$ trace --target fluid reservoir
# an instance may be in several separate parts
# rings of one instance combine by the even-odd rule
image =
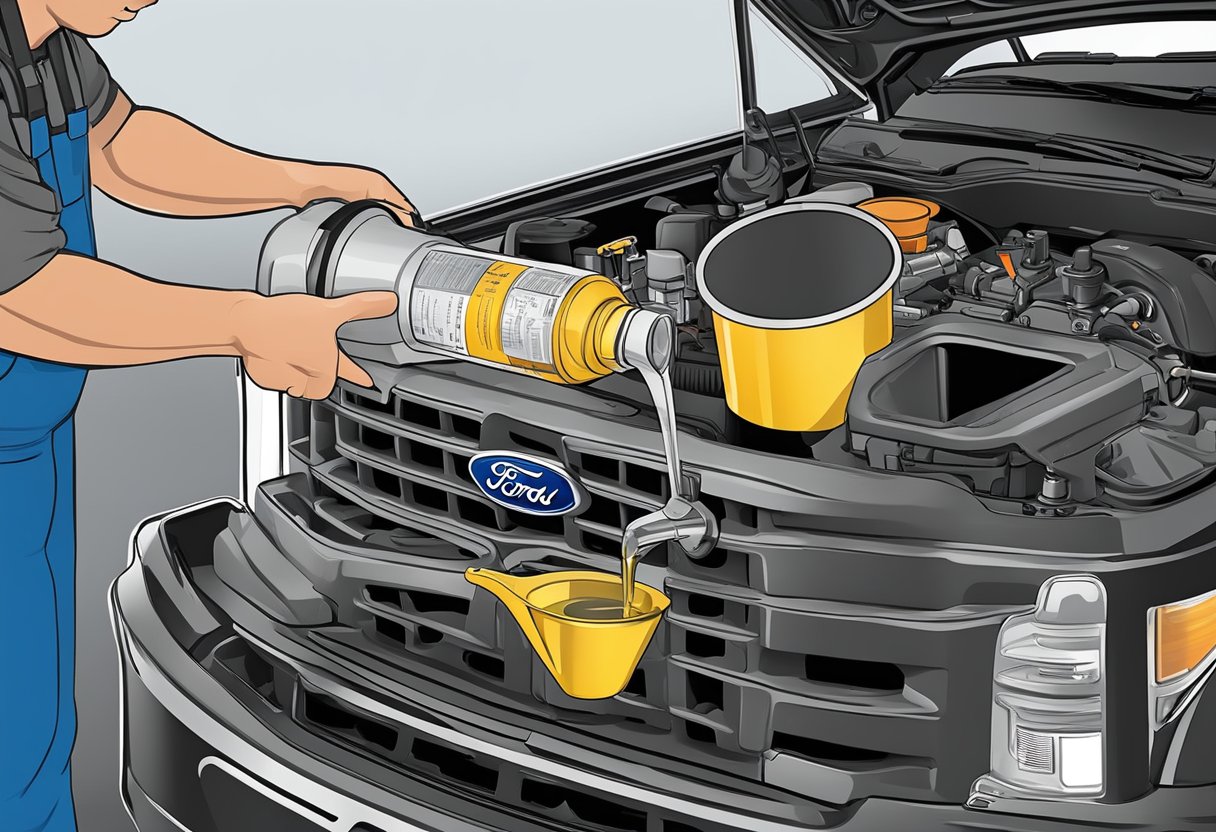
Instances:
[[[395,317],[346,324],[338,335],[350,353],[400,363],[450,358],[491,365],[561,383],[576,384],[637,367],[642,360],[665,367],[670,361],[674,338],[668,317],[630,305],[614,281],[592,272],[464,247],[444,237],[401,226],[393,214],[374,202],[344,203],[328,201],[312,205],[277,225],[263,245],[257,287],[264,295],[303,291],[330,298],[368,290],[395,291],[400,301]]]
[[[821,202],[803,202],[768,209],[727,227],[709,242],[697,264],[697,289],[712,311],[728,406],[742,418],[767,428],[791,431],[825,431],[841,425],[856,375],[866,357],[888,345],[892,336],[892,290],[902,270],[902,252],[894,234],[877,217],[851,206]]]
[[[930,222],[940,211],[940,206],[930,201],[911,197],[882,197],[867,200],[860,203],[857,207],[873,215],[882,221],[897,236],[902,252],[912,254],[924,252],[928,246],[928,238],[927,233]]]

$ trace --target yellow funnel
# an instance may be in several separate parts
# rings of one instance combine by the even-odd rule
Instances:
[[[884,223],[865,211],[838,203],[791,203],[763,211],[730,225],[711,240],[696,264],[699,293],[712,312],[728,407],[743,419],[770,429],[790,431],[825,431],[841,426],[857,372],[867,357],[890,344],[893,330],[893,290],[904,264],[898,240]]]
[[[671,600],[659,591],[641,583],[635,584],[632,615],[626,618],[579,617],[562,611],[570,601],[580,599],[604,602],[605,608],[615,604],[619,615],[622,588],[619,576],[595,571],[562,571],[526,577],[519,577],[490,570],[471,568],[464,573],[468,581],[493,593],[508,609],[533,647],[562,689],[570,696],[582,699],[602,699],[614,696],[624,690]]]

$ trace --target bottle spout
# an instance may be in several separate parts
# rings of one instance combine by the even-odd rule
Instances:
[[[622,556],[624,560],[622,591],[622,604],[627,609],[632,605],[634,592],[633,577],[635,565],[654,547],[665,542],[677,542],[690,558],[699,559],[710,553],[717,543],[719,528],[716,518],[701,502],[674,496],[661,509],[639,517],[630,523],[624,531],[622,541]]]

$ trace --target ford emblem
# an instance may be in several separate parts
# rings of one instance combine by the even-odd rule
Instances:
[[[509,509],[535,515],[559,515],[569,513],[579,508],[584,502],[584,490],[564,469],[545,460],[527,456],[492,451],[477,454],[469,461],[469,470],[477,486],[489,499]]]

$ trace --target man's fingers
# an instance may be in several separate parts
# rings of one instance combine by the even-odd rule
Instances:
[[[405,227],[414,227],[414,209],[411,207],[403,207],[391,204],[390,207],[395,212]]]
[[[414,220],[413,216],[417,210],[407,201],[403,199],[397,200],[398,199],[389,200],[382,200],[383,204],[389,209],[408,227],[414,227]]]
[[[415,208],[406,196],[390,182],[388,185],[390,192],[384,198],[385,202],[396,207],[412,212]]]
[[[408,199],[397,190],[393,197],[385,200],[386,203],[400,210],[412,212],[417,210]]]
[[[362,387],[373,387],[374,383],[370,375],[356,364],[344,353],[339,352],[337,368],[337,375],[341,378]]]
[[[387,291],[367,291],[344,296],[330,301],[331,307],[342,322],[380,318],[391,314],[396,310],[398,301],[395,293]]]
[[[336,381],[335,377],[329,376],[324,378],[318,377],[309,379],[303,386],[301,397],[310,400],[319,400],[324,399],[329,396],[333,389]]]
[[[285,392],[297,383],[297,378],[294,373],[287,372],[283,367],[252,359],[245,359],[244,366],[249,377],[259,388],[272,392]]]

